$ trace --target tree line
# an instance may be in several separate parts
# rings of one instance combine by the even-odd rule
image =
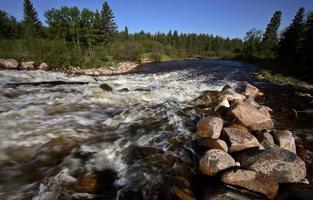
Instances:
[[[30,0],[24,0],[24,15],[23,20],[17,21],[14,17],[10,16],[4,11],[0,11],[0,48],[11,48],[14,55],[21,59],[29,59],[29,57],[37,59],[45,59],[53,60],[53,64],[65,66],[68,65],[92,65],[90,66],[104,65],[116,61],[132,60],[136,61],[149,60],[157,61],[175,59],[198,57],[213,57],[226,56],[230,57],[239,52],[242,47],[242,40],[226,38],[209,34],[183,33],[174,30],[167,33],[147,33],[143,31],[136,33],[129,33],[127,26],[123,31],[119,31],[115,19],[114,14],[108,3],[104,2],[100,11],[92,11],[85,8],[81,10],[76,7],[61,7],[60,9],[52,8],[48,10],[44,13],[45,19],[45,25],[38,19],[38,14]],[[63,55],[55,48],[60,48],[67,49],[67,55]],[[8,57],[12,55],[7,53],[0,53],[1,57]],[[49,49],[48,56],[43,55],[44,49]],[[38,52],[31,47],[43,50]],[[30,45],[27,42],[32,41]]]
[[[263,35],[261,30],[252,29],[248,32],[244,40],[244,44],[242,52],[242,56],[253,58],[267,59],[271,59],[275,58],[280,59],[295,60],[307,62],[312,62],[313,57],[311,55],[313,51],[313,12],[311,11],[305,13],[305,10],[302,6],[297,12],[289,26],[279,33],[279,29],[281,21],[282,11],[276,11],[271,19],[270,23],[268,25]]]
[[[22,20],[18,21],[4,11],[0,10],[0,54],[1,58],[12,57],[23,60],[30,59],[47,62],[54,66],[64,67],[72,65],[91,67],[107,66],[119,61],[143,61],[148,60],[159,61],[184,58],[205,57],[231,58],[240,57],[244,59],[270,59],[285,58],[312,62],[311,54],[313,45],[313,16],[312,12],[305,13],[304,8],[300,8],[290,25],[280,33],[279,29],[282,15],[282,11],[276,11],[263,34],[261,30],[251,29],[243,40],[226,38],[210,34],[180,33],[176,30],[165,33],[147,33],[143,31],[131,34],[126,26],[123,31],[119,31],[115,19],[114,14],[108,3],[104,2],[100,10],[92,11],[86,8],[82,9],[75,7],[61,7],[60,9],[52,8],[46,11],[44,24],[39,20],[37,11],[30,0],[24,0],[24,15]]]

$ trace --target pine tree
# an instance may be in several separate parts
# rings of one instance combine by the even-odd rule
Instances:
[[[107,45],[113,41],[115,33],[117,32],[117,26],[114,20],[115,16],[114,18],[113,12],[108,3],[106,2],[105,2],[102,7],[101,16],[101,31],[103,35],[103,42],[106,46]]]
[[[42,24],[38,18],[38,14],[34,7],[33,6],[32,2],[29,0],[24,0],[24,18],[23,22],[26,36],[28,36],[35,37],[40,35],[41,33]]]
[[[265,32],[263,36],[262,43],[262,50],[265,56],[268,57],[273,57],[274,55],[274,51],[276,50],[278,43],[278,30],[281,22],[281,18],[282,12],[280,11],[276,11],[271,19],[269,24],[268,24]]]
[[[303,36],[304,29],[305,25],[304,20],[305,13],[305,10],[302,6],[297,12],[292,22],[287,28],[283,34],[279,47],[279,55],[285,58],[299,58]]]
[[[127,26],[125,26],[123,34],[124,34],[124,39],[127,40],[129,36],[129,31]]]
[[[305,26],[304,36],[302,48],[301,54],[303,59],[304,59],[307,61],[311,61],[312,63],[313,59],[312,55],[313,49],[313,12],[310,12],[308,15],[307,20]]]

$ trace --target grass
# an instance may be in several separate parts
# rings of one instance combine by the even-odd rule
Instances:
[[[305,89],[313,89],[313,69],[310,63],[305,63],[293,60],[287,60],[272,59],[268,60],[256,60],[251,62],[259,67],[259,74],[261,74],[263,78],[269,81],[274,82],[285,84]]]

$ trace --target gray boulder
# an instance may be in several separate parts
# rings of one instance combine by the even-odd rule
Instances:
[[[242,167],[248,169],[253,170],[267,176],[270,176],[276,179],[280,183],[287,183],[298,182],[302,180],[306,177],[306,167],[305,162],[300,159],[296,154],[287,150],[279,148],[271,148],[263,150],[252,150],[239,154],[235,159],[240,163]]]
[[[256,172],[251,170],[238,169],[236,170],[231,170],[226,172],[222,175],[221,179],[224,183],[228,184],[245,188],[249,190],[263,194],[269,198],[270,199],[274,199],[277,193],[279,187],[278,183],[274,178],[267,176],[262,175]]]
[[[296,149],[295,138],[293,136],[292,132],[291,132],[288,130],[274,130],[273,129],[272,134],[274,138],[275,143],[280,147],[289,151],[296,153]]]
[[[245,132],[240,129],[234,128],[224,128],[224,134],[228,141],[230,145],[229,150],[229,152],[235,152],[250,148],[255,147],[259,147],[259,145],[260,145],[258,141],[253,135],[248,132]]]
[[[219,117],[216,115],[209,115],[209,116],[202,118],[197,124],[197,135],[201,137],[207,137],[215,139],[217,139],[220,137],[223,126],[223,119]]]
[[[248,128],[252,130],[257,130],[262,131],[260,130],[270,129],[274,127],[274,124],[270,116],[267,115],[260,111],[254,107],[246,103],[236,103],[230,110],[228,114],[229,116],[234,118],[239,122]]]
[[[19,65],[20,64],[16,61],[18,60],[12,59],[0,59],[0,67],[2,67],[10,69],[17,69]]]
[[[219,172],[228,168],[236,166],[236,162],[235,161],[230,155],[223,151],[218,149],[212,149],[210,150],[209,150],[201,157],[199,165],[199,168],[203,175],[204,174],[209,176],[213,176]]]

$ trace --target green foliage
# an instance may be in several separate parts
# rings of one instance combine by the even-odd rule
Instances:
[[[313,62],[313,55],[312,57],[313,49],[313,12],[310,12],[308,15],[303,36],[304,37],[303,42],[302,48],[301,51],[301,55],[303,60]]]
[[[298,59],[300,56],[302,42],[303,38],[303,34],[305,25],[304,18],[305,14],[305,11],[303,7],[299,9],[292,22],[287,28],[284,32],[282,38],[280,42],[279,52],[281,57],[286,58],[291,58]]]
[[[276,11],[271,19],[270,23],[267,26],[265,33],[264,33],[261,45],[262,50],[262,54],[266,57],[271,57],[271,58],[275,56],[275,52],[276,52],[279,39],[278,38],[278,30],[281,22],[281,18],[282,12],[280,11]]]
[[[117,26],[114,20],[114,17],[113,12],[108,3],[106,2],[102,5],[101,18],[100,28],[102,36],[103,36],[102,41],[105,45],[106,45],[110,44],[113,40],[114,36],[117,31]]]
[[[256,57],[259,57],[261,52],[261,45],[262,31],[254,29],[252,29],[246,33],[246,35],[244,39],[244,46],[242,51],[242,55],[246,58],[250,58],[249,59]]]
[[[33,6],[32,2],[29,0],[24,0],[24,5],[23,3],[24,9],[24,13],[23,26],[25,36],[30,37],[37,37],[41,35],[42,33],[42,25],[38,17],[38,13],[37,12]]]
[[[10,16],[4,11],[0,10],[0,38],[15,38],[19,36],[19,30],[18,32],[19,27],[17,26],[19,26],[15,18],[11,16]]]

